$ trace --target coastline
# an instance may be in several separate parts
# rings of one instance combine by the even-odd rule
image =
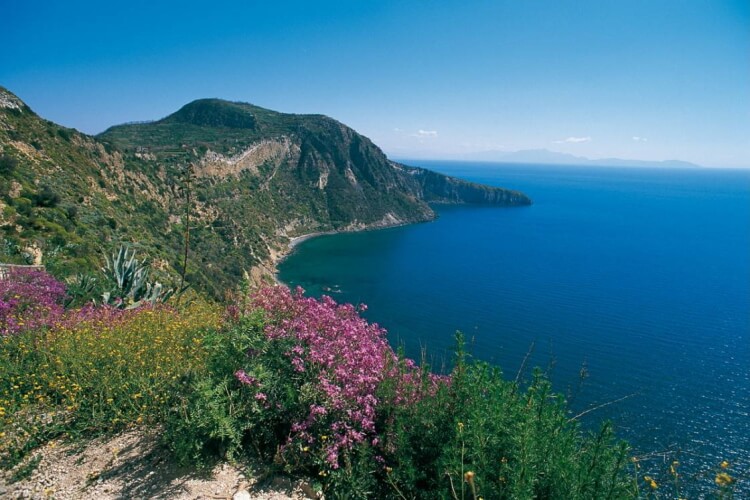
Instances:
[[[265,281],[269,281],[273,284],[287,286],[279,279],[277,265],[293,253],[297,246],[307,240],[320,236],[385,229],[420,223],[435,221],[437,217],[433,212],[433,217],[426,219],[405,221],[395,218],[384,217],[384,219],[370,224],[352,224],[342,229],[337,230],[319,231],[304,234],[289,238],[288,242],[284,248],[277,252],[271,252],[270,258],[251,269],[251,276],[257,284],[261,284]],[[264,281],[263,276],[267,277]]]
[[[268,262],[264,264],[261,264],[265,269],[272,280],[273,284],[278,285],[289,286],[278,278],[278,270],[277,265],[292,254],[297,246],[305,241],[319,236],[337,234],[338,234],[344,231],[340,231],[330,230],[332,231],[322,231],[304,234],[299,236],[289,238],[289,241],[286,246],[281,252],[272,254]]]
[[[305,234],[298,236],[290,238],[288,245],[288,251],[278,262],[288,255],[295,247],[305,241],[319,236],[337,234],[343,232],[341,231],[330,230],[332,231],[326,231],[316,232]]]

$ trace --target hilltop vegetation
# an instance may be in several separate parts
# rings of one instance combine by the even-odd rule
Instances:
[[[39,259],[55,274],[64,275],[73,270],[91,271],[102,265],[102,247],[111,248],[122,241],[138,245],[153,258],[155,271],[174,281],[181,271],[186,219],[190,218],[190,258],[187,271],[188,283],[218,299],[249,270],[257,282],[272,271],[273,264],[285,251],[290,237],[318,231],[353,230],[431,220],[435,215],[428,202],[479,203],[506,206],[530,204],[530,200],[522,193],[479,185],[392,163],[372,142],[339,122],[323,116],[282,114],[247,104],[211,99],[194,101],[160,121],[114,126],[95,138],[42,119],[10,92],[0,87],[0,227],[3,233],[0,261],[21,263]]]

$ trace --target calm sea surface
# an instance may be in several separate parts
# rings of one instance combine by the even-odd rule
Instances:
[[[472,342],[474,356],[500,365],[508,378],[514,378],[532,344],[528,365],[547,369],[556,388],[568,395],[574,413],[627,396],[631,397],[587,414],[582,421],[592,427],[609,418],[640,453],[678,449],[683,470],[708,487],[712,482],[714,469],[721,460],[732,462],[732,471],[750,473],[750,171],[705,169],[683,170],[501,165],[414,161],[410,163],[481,183],[521,190],[535,200],[532,207],[511,208],[436,206],[440,218],[435,222],[370,232],[317,237],[303,243],[279,267],[281,281],[301,286],[314,295],[329,294],[339,301],[367,303],[367,317],[385,327],[393,344],[402,344],[413,358],[425,347],[437,366],[448,357],[455,330],[462,330]],[[740,483],[741,491],[750,494],[749,479]]]

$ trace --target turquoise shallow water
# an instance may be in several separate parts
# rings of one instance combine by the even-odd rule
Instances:
[[[557,390],[568,393],[573,411],[633,394],[628,399],[585,415],[583,424],[593,426],[608,418],[639,452],[677,449],[686,474],[704,474],[707,486],[713,476],[704,469],[729,459],[735,471],[750,471],[750,170],[679,170],[497,165],[436,162],[410,162],[473,181],[523,190],[536,202],[531,207],[509,208],[438,206],[438,221],[378,231],[318,237],[304,242],[279,267],[281,281],[307,289],[313,295],[327,293],[340,301],[368,303],[367,317],[388,329],[391,342],[404,344],[409,355],[416,357],[425,346],[438,367],[446,357],[457,328],[468,334],[476,357],[499,364],[508,377],[514,377],[532,343],[534,347],[529,363],[547,369]],[[580,383],[582,366],[589,375]],[[750,494],[746,480],[740,491]]]

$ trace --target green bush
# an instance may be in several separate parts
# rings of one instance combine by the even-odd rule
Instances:
[[[41,188],[39,192],[35,194],[33,200],[35,205],[39,207],[56,207],[60,200],[60,196],[49,186],[46,185]]]
[[[262,339],[264,322],[260,314],[248,315],[230,329],[208,331],[202,345],[207,354],[206,371],[185,381],[188,388],[181,396],[165,422],[164,441],[180,464],[204,467],[213,464],[218,458],[236,458],[251,440],[245,438],[250,430],[262,423],[254,411],[253,402],[241,388],[239,381],[234,377],[234,369],[241,363],[245,353]],[[257,445],[263,439],[258,439],[264,430],[260,428],[255,440]],[[263,446],[255,446],[254,450],[262,455]]]
[[[626,476],[628,446],[615,440],[611,427],[605,423],[599,432],[586,434],[567,416],[564,398],[552,391],[548,381],[538,371],[525,389],[503,379],[499,369],[467,358],[460,335],[452,372],[448,377],[434,377],[425,365],[419,370],[411,361],[389,354],[374,386],[368,382],[360,388],[374,387],[369,395],[340,382],[369,376],[367,359],[353,359],[344,351],[325,349],[326,332],[344,337],[356,346],[357,342],[378,347],[376,340],[365,338],[371,327],[359,322],[355,309],[274,291],[244,309],[250,311],[205,338],[204,347],[209,352],[206,375],[198,373],[166,421],[165,441],[181,462],[207,465],[220,458],[234,458],[250,451],[286,472],[315,478],[328,498],[416,498],[420,499],[525,498],[622,498],[634,495],[632,480]],[[354,416],[361,410],[359,401],[376,401],[372,428]]]
[[[624,473],[628,449],[624,443],[616,443],[611,427],[606,423],[597,434],[583,435],[577,425],[567,417],[563,397],[551,391],[550,383],[538,371],[525,391],[503,379],[499,369],[484,363],[467,361],[459,341],[455,368],[452,373],[450,385],[441,387],[434,397],[421,399],[416,405],[392,408],[385,419],[386,448],[400,450],[390,457],[384,480],[393,488],[391,494],[400,493],[410,498],[472,498],[473,494],[486,498],[620,498],[632,494]]]
[[[17,159],[13,157],[3,153],[0,157],[0,175],[8,175],[12,174],[15,170],[18,164]]]

